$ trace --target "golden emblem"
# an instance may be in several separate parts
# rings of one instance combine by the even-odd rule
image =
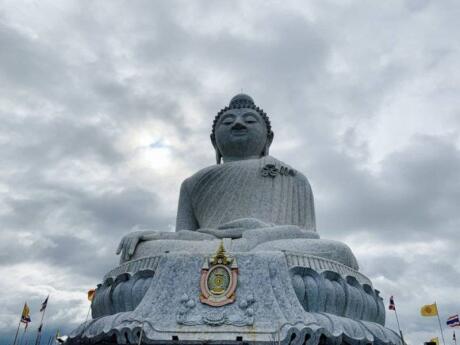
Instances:
[[[201,272],[200,286],[201,290],[200,302],[213,306],[222,306],[234,302],[235,298],[235,292],[237,284],[237,279],[238,271],[236,259],[228,255],[226,252],[222,240],[215,254],[209,258],[205,259]]]

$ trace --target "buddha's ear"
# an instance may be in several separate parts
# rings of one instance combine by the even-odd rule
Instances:
[[[219,150],[216,143],[215,137],[212,133],[210,136],[211,141],[215,151],[216,160],[216,164],[220,164],[221,162],[222,155]]]
[[[267,135],[267,139],[265,145],[264,151],[262,152],[262,156],[268,156],[269,154],[269,149],[273,141],[274,135],[274,134],[275,133],[271,132]]]

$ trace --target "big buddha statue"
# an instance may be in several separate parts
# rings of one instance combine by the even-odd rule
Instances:
[[[123,236],[116,253],[121,254],[120,265],[107,273],[98,287],[92,305],[92,320],[84,323],[70,335],[69,343],[108,344],[202,344],[256,343],[261,344],[359,344],[400,344],[401,340],[396,333],[384,327],[385,313],[381,297],[368,278],[359,272],[357,261],[349,247],[341,242],[319,238],[316,228],[313,192],[307,178],[293,167],[269,155],[274,136],[269,117],[248,95],[238,94],[215,116],[211,131],[211,142],[215,152],[216,163],[197,172],[181,183],[175,232],[155,231],[137,231]]]

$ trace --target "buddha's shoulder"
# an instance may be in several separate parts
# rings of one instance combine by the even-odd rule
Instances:
[[[192,175],[185,179],[181,184],[189,190],[199,181],[205,176],[212,174],[217,171],[220,170],[222,165],[216,165],[218,164],[210,166],[209,166],[202,169],[196,172]]]
[[[266,157],[262,158],[264,160],[262,169],[266,169],[268,173],[270,173],[270,169],[274,169],[275,173],[279,174],[283,176],[289,176],[294,179],[309,185],[307,177],[301,172],[290,165],[276,158],[271,156]]]
[[[182,182],[189,188],[193,188],[198,183],[202,182],[206,183],[209,178],[213,177],[217,174],[223,178],[227,175],[238,174],[243,170],[260,170],[262,176],[268,176],[273,174],[290,177],[308,184],[308,179],[300,172],[288,164],[272,156],[266,156],[259,159],[242,160],[223,164],[217,164],[201,169]]]
[[[215,164],[204,168],[196,172],[185,180],[186,184],[191,184],[204,178],[210,176],[217,174],[225,175],[234,173],[236,169],[256,169],[260,167],[262,162],[263,158],[258,159],[241,160],[237,161],[229,162],[222,164]]]
[[[187,178],[187,180],[194,180],[199,178],[202,176],[212,172],[217,171],[220,169],[221,165],[214,164],[216,165],[213,165],[203,168],[196,172],[194,174]]]

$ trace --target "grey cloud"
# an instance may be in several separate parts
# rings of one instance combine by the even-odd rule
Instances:
[[[411,343],[422,342],[435,328],[417,316],[420,303],[430,303],[435,293],[444,311],[460,309],[446,292],[459,285],[459,272],[449,258],[457,256],[460,187],[459,178],[458,120],[448,121],[444,104],[455,104],[458,52],[450,37],[458,28],[453,4],[411,0],[402,4],[388,3],[370,6],[358,2],[345,4],[323,2],[296,10],[291,2],[281,8],[276,4],[246,4],[242,2],[139,2],[129,7],[123,2],[81,2],[58,6],[43,3],[34,11],[24,9],[30,21],[14,14],[14,9],[7,6],[0,18],[0,45],[10,48],[0,51],[0,144],[0,179],[1,242],[19,237],[0,254],[0,269],[39,261],[56,270],[66,266],[65,291],[76,291],[98,283],[103,273],[119,260],[113,253],[121,236],[136,226],[166,230],[174,221],[175,205],[165,205],[167,191],[156,192],[159,185],[180,185],[177,175],[185,175],[214,162],[208,133],[214,116],[240,88],[254,97],[256,102],[270,114],[276,136],[271,153],[307,174],[315,192],[319,231],[322,237],[341,239],[363,237],[375,246],[408,245],[415,241],[427,243],[436,239],[447,239],[443,253],[379,254],[363,252],[359,260],[364,272],[377,280],[384,298],[396,294],[400,315]],[[420,113],[420,120],[438,115],[443,131],[428,130],[408,139],[405,145],[385,152],[383,159],[374,170],[367,168],[374,155],[370,145],[374,133],[364,136],[357,128],[366,124],[378,124],[396,97],[409,98],[422,93],[427,109],[439,109],[439,114]],[[129,160],[135,153],[119,146],[126,131],[143,128],[151,120],[156,120],[158,131],[166,136],[163,126],[172,128],[175,143],[167,146],[178,172],[146,178]],[[53,327],[68,327],[86,316],[73,308],[79,301],[57,302],[48,315],[62,315],[61,320],[49,319]],[[96,177],[109,171],[111,181],[87,180],[85,176],[59,179],[73,163],[86,166]],[[14,319],[25,297],[11,291],[11,299],[0,299],[5,306],[0,323]],[[44,296],[27,296],[36,307]],[[414,85],[418,77],[433,78]],[[388,317],[389,326],[395,327],[391,313]],[[226,21],[213,21],[214,16],[222,16]],[[232,26],[240,25],[242,30],[228,30]],[[401,112],[401,127],[407,125]],[[2,340],[11,335],[10,331],[1,335]],[[152,143],[166,138],[152,138]],[[416,85],[421,89],[407,91]]]
[[[44,169],[54,166],[64,157],[87,159],[95,158],[100,161],[115,164],[123,159],[123,155],[113,145],[114,136],[110,128],[104,126],[79,122],[77,118],[71,118],[58,117],[54,119],[36,117],[14,120],[10,118],[0,124],[0,132],[11,139],[7,144],[10,150],[0,153],[2,159],[11,161],[16,160],[24,167],[35,167],[37,173],[41,172],[38,167]],[[5,118],[9,116],[4,114]]]
[[[455,228],[459,223],[457,201],[460,197],[460,188],[457,176],[460,171],[460,152],[448,138],[438,137],[420,136],[415,138],[410,146],[403,150],[387,156],[381,163],[381,172],[374,173],[358,167],[352,158],[336,152],[323,152],[325,158],[317,160],[318,165],[312,175],[321,189],[327,186],[322,196],[328,204],[328,208],[319,206],[319,222],[334,235],[334,230],[348,232],[370,231],[383,240],[390,240],[392,235],[408,240],[423,237],[427,240],[436,238],[436,234],[441,232],[457,238]]]
[[[109,193],[88,199],[83,199],[80,205],[81,207],[91,213],[94,218],[105,228],[112,226],[116,229],[118,229],[118,233],[128,230],[137,225],[151,227],[165,228],[175,219],[168,217],[163,217],[156,208],[159,202],[158,196],[139,188],[134,188],[117,193]]]
[[[4,88],[11,87],[26,89],[32,89],[36,92],[45,92],[50,89],[55,89],[60,83],[62,76],[56,71],[59,64],[58,60],[51,54],[52,50],[42,41],[28,37],[23,33],[21,33],[4,23],[0,23],[0,45],[9,49],[2,49],[0,56],[0,67],[2,75],[1,84]]]
[[[63,225],[77,225],[80,221],[88,222],[91,230],[96,226],[108,231],[115,232],[115,235],[120,235],[120,232],[126,231],[137,225],[143,225],[150,226],[154,223],[164,227],[171,223],[169,217],[162,217],[157,209],[157,196],[147,191],[136,188],[125,189],[119,192],[111,192],[99,194],[92,194],[72,189],[64,189],[59,186],[48,185],[41,191],[42,198],[38,200],[40,193],[31,194],[35,199],[25,199],[5,198],[4,202],[10,207],[10,215],[4,218],[5,224],[13,227],[30,229],[39,226],[45,226],[44,221],[55,212],[61,217]]]

